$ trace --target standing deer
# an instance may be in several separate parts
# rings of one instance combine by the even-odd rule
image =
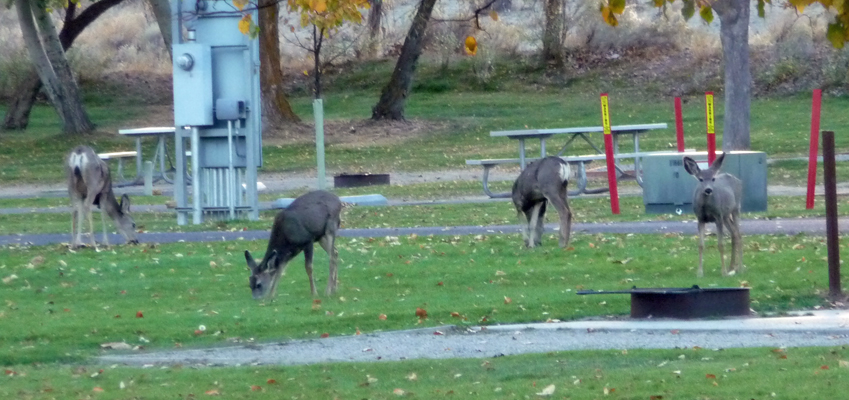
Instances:
[[[696,162],[690,157],[683,157],[685,170],[699,180],[693,196],[693,208],[698,221],[699,243],[699,264],[697,274],[698,278],[703,276],[703,259],[705,228],[705,224],[712,222],[716,224],[718,247],[720,255],[723,276],[730,275],[725,264],[723,241],[723,230],[727,228],[731,235],[732,246],[731,265],[731,273],[742,272],[742,241],[739,218],[740,214],[742,194],[742,182],[736,177],[727,173],[719,172],[725,157],[723,152],[707,170],[701,170]]]
[[[337,262],[338,254],[335,247],[335,238],[341,222],[342,203],[336,195],[322,190],[307,193],[297,198],[285,209],[280,211],[275,218],[266,252],[261,262],[257,264],[248,250],[244,251],[248,268],[251,272],[249,283],[254,299],[274,296],[280,277],[285,270],[289,261],[303,251],[305,259],[305,268],[309,279],[312,296],[317,296],[312,270],[314,243],[318,241],[329,257],[329,274],[326,291],[326,295],[330,295],[337,290]]]
[[[546,203],[550,202],[557,211],[560,218],[560,247],[566,247],[570,241],[572,213],[568,203],[567,192],[568,179],[571,173],[569,164],[558,157],[547,157],[529,164],[521,173],[514,183],[512,190],[512,200],[518,214],[524,213],[528,223],[522,222],[524,242],[527,247],[534,247],[540,244],[544,226],[544,216],[546,209]]]
[[[109,169],[106,163],[100,159],[92,148],[80,145],[71,151],[65,163],[68,180],[68,189],[73,208],[72,215],[72,235],[71,248],[76,248],[82,246],[81,238],[82,232],[81,218],[86,217],[89,222],[91,245],[96,249],[91,211],[92,205],[97,205],[101,210],[101,217],[103,228],[103,240],[105,245],[109,247],[104,214],[108,215],[114,222],[117,229],[129,244],[138,244],[135,232],[135,224],[130,212],[130,199],[125,193],[121,198],[120,204],[116,199],[112,189],[112,183]]]

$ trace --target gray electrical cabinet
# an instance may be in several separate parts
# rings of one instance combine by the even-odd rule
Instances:
[[[176,161],[175,195],[178,224],[185,225],[191,214],[193,223],[198,224],[206,217],[217,219],[234,219],[243,217],[253,220],[260,218],[257,188],[257,168],[262,166],[261,107],[259,76],[259,42],[238,30],[239,23],[249,16],[254,21],[259,20],[256,6],[242,7],[234,0],[172,0],[173,72],[174,114],[177,137],[175,147]],[[190,139],[190,151],[185,151],[184,139]]]
[[[685,170],[683,162],[684,155],[693,158],[703,170],[708,168],[707,152],[670,152],[666,153],[653,153],[642,158],[643,197],[646,213],[692,213],[692,200],[698,181]],[[733,151],[726,154],[721,170],[739,178],[743,184],[743,194],[741,204],[741,211],[746,212],[767,211],[767,165],[765,153],[752,151]]]

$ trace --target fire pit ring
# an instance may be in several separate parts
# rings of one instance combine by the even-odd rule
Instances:
[[[730,316],[750,316],[750,288],[701,288],[695,285],[690,288],[633,288],[629,290],[613,291],[601,291],[587,290],[576,292],[580,295],[599,294],[631,294],[631,318],[676,318],[680,319],[703,318],[712,318]]]
[[[389,174],[367,174],[342,174],[334,176],[334,187],[340,188],[355,187],[378,185],[388,185],[390,182]]]

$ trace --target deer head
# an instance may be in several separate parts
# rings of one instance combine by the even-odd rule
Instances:
[[[272,288],[276,285],[276,279],[285,267],[285,263],[281,268],[281,259],[276,250],[271,250],[270,254],[266,255],[258,266],[250,252],[246,250],[245,255],[248,269],[251,273],[249,280],[249,285],[254,299],[259,299],[268,296],[271,292]]]
[[[129,196],[126,194],[122,194],[120,203],[118,203],[118,212],[113,218],[113,219],[118,231],[125,239],[128,244],[138,244],[139,242],[136,236],[136,225],[130,211],[131,202]]]

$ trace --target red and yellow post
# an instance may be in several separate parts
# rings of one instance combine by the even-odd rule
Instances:
[[[613,141],[610,123],[609,112],[608,94],[604,92],[601,96],[601,105],[603,128],[607,169],[610,197],[611,210],[613,214],[619,214],[620,212],[615,164],[613,149]]]
[[[705,92],[705,109],[706,115],[707,135],[708,157],[708,165],[712,164],[716,157],[716,143],[715,132],[714,109],[714,99],[713,92]]]

